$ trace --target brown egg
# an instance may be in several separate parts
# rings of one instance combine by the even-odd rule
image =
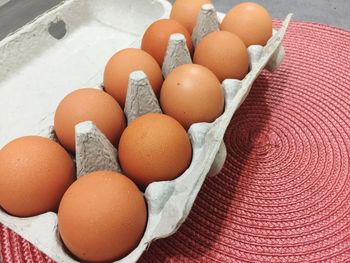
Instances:
[[[63,241],[66,246],[75,256],[84,261],[91,262],[109,262],[124,257],[137,246],[143,235],[146,226],[147,218],[147,213],[146,204],[142,194],[134,183],[125,176],[115,172],[105,171],[100,171],[85,175],[72,184],[64,195],[60,204],[58,214],[58,226],[59,232]]]
[[[251,2],[246,2],[237,5],[228,12],[223,21],[221,25],[221,30],[228,31],[233,33],[239,36],[243,41],[247,47],[251,45],[262,45],[264,46],[272,35],[272,19],[270,15],[265,8],[255,3]]]
[[[34,216],[51,211],[57,211],[59,203],[64,193],[75,179],[75,169],[74,164],[68,153],[57,143],[46,138],[35,136],[26,136],[14,140],[4,146],[0,153],[0,206],[9,213],[15,216],[25,217]]]
[[[191,143],[187,134],[181,124],[171,117],[161,114],[146,114],[134,120],[125,130],[121,138],[118,151],[120,164],[125,174],[139,186],[143,191],[151,182],[170,180],[174,179],[183,173],[188,167],[191,161],[192,153]]]
[[[128,85],[129,78],[130,74],[134,71],[141,70],[146,74],[155,93],[158,97],[163,80],[162,72],[156,60],[150,55],[144,51],[139,49],[133,48],[127,48],[116,53],[108,62],[105,68],[104,75],[104,86],[107,93],[114,97],[114,99],[118,101],[122,108],[124,108]]]
[[[57,107],[54,119],[55,132],[60,142],[65,148],[74,153],[75,151],[75,125],[84,121],[92,121],[112,143],[112,144],[117,145],[120,137],[126,125],[124,113],[118,103],[113,98],[113,97],[103,91],[91,88],[83,88],[72,92],[63,99]]]
[[[168,115],[174,118],[181,123],[186,130],[194,123],[203,122],[212,122],[223,113],[224,105],[224,94],[220,83],[216,76],[208,69],[200,65],[192,64],[186,64],[178,67],[170,73],[164,82],[162,88],[160,101],[163,112]]]
[[[155,58],[159,65],[162,65],[166,52],[170,36],[176,33],[180,33],[184,35],[186,39],[188,48],[192,56],[193,51],[192,40],[190,35],[186,28],[176,21],[171,19],[162,19],[157,21],[150,25],[143,36],[141,48],[147,52]]]
[[[198,15],[201,9],[202,5],[211,3],[211,0],[190,0],[192,1],[184,0],[176,0],[173,6],[171,11],[170,18],[175,20],[182,24],[188,31],[191,34],[196,24]]]
[[[224,31],[214,32],[209,34],[200,41],[196,49],[194,56],[194,63],[202,65],[211,70],[218,78],[221,82],[226,79],[243,79],[248,72],[249,64],[249,59],[247,49],[242,40],[232,33]]]

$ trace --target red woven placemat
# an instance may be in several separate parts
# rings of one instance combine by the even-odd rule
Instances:
[[[227,161],[220,175],[207,179],[194,205],[189,217],[176,234],[171,237],[154,242],[139,261],[144,262],[336,262],[350,262],[350,173],[349,168],[350,132],[350,33],[321,25],[297,22],[291,24],[284,42],[286,58],[282,66],[273,74],[265,72],[258,78],[250,94],[233,119],[225,137],[225,141],[228,151]],[[1,225],[0,230],[0,248],[4,263],[33,262],[50,262],[50,260],[28,243]]]

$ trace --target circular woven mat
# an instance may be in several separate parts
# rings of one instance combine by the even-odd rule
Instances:
[[[350,33],[321,25],[296,22],[291,24],[284,42],[287,57],[279,70],[272,74],[265,71],[255,83],[251,93],[233,119],[224,139],[229,153],[221,174],[214,178],[208,178],[199,194],[189,217],[176,234],[171,237],[154,242],[146,253],[141,257],[141,262],[320,262],[343,262],[350,261],[350,173],[349,168],[350,132]],[[0,245],[3,262],[52,262],[44,255],[14,233],[2,226],[0,230]]]

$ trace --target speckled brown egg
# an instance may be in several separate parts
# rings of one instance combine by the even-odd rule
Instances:
[[[170,18],[175,20],[182,24],[188,31],[191,34],[196,24],[198,15],[201,9],[202,5],[211,3],[211,0],[190,0],[192,1],[184,0],[176,0],[173,5],[170,16]]]
[[[34,216],[51,211],[57,211],[59,203],[64,193],[75,179],[75,169],[74,164],[71,158],[64,148],[55,142],[43,137],[35,136],[26,136],[14,140],[4,146],[0,152],[0,205],[4,210],[13,215],[23,217]]]
[[[159,96],[159,92],[163,81],[163,78],[161,70],[156,60],[150,55],[144,51],[139,49],[133,48],[128,48],[120,51],[113,55],[106,65],[104,73],[104,83],[105,91],[117,100],[123,109],[124,108],[126,96],[127,95],[128,83],[130,74],[134,71],[142,70],[146,74],[153,89],[156,95]]]
[[[77,257],[85,262],[109,262],[124,257],[136,247],[142,238],[147,222],[147,213],[146,204],[142,194],[137,187],[130,179],[123,175],[115,172],[105,171],[100,171],[84,175],[71,185],[63,197],[59,207],[58,216],[58,228],[62,239],[67,248]]]
[[[150,25],[144,34],[142,41],[141,48],[155,58],[159,65],[162,65],[165,56],[169,41],[170,36],[176,33],[180,33],[184,35],[186,39],[187,46],[192,56],[193,50],[192,40],[190,34],[185,27],[178,22],[174,20],[170,19],[162,19],[157,21]]]
[[[264,46],[272,35],[272,19],[270,15],[266,9],[260,5],[252,2],[245,2],[235,6],[228,12],[223,21],[221,25],[221,30],[232,32],[241,38],[247,47],[251,45],[262,45]]]
[[[90,88],[83,88],[72,92],[69,94],[61,101],[56,110],[54,120],[55,132],[61,144],[71,152],[75,153],[75,126],[81,122],[86,121],[92,121],[110,141],[112,144],[117,145],[120,137],[126,125],[125,118],[123,111],[119,105],[112,96],[101,90]]]
[[[174,179],[183,173],[188,167],[191,161],[192,155],[192,150],[190,141],[187,133],[180,123],[171,117],[163,114],[155,114],[151,113],[142,116],[134,120],[125,130],[121,137],[118,151],[120,163],[124,173],[138,185],[143,191],[151,183],[157,181],[164,181]]]
[[[171,72],[163,83],[160,101],[163,112],[179,121],[183,125],[186,130],[194,123],[203,122],[212,122],[223,113],[224,105],[224,93],[219,80],[217,78],[213,72],[203,66],[194,64],[186,64],[178,67]]]
[[[232,33],[224,31],[220,31],[218,32],[214,32],[209,34],[200,41],[195,51],[194,58],[194,63],[202,65],[208,68],[216,75],[220,82],[226,79],[243,79],[247,73],[249,68],[249,58],[247,49],[242,40],[237,36]]]

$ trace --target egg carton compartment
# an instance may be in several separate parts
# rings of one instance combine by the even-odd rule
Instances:
[[[0,43],[0,57],[3,56],[4,71],[0,71],[0,83],[1,101],[1,120],[9,121],[10,130],[0,130],[6,136],[0,139],[0,147],[15,137],[31,134],[44,135],[54,139],[54,131],[52,127],[54,110],[63,96],[77,87],[90,86],[98,86],[101,82],[103,67],[108,58],[118,50],[127,47],[138,47],[143,31],[152,21],[169,16],[171,6],[168,2],[160,0],[154,1],[141,0],[126,4],[127,1],[88,1],[68,0],[37,19]],[[148,221],[144,235],[138,246],[128,256],[116,262],[136,262],[153,240],[166,237],[176,232],[188,215],[195,199],[206,177],[216,175],[222,167],[226,157],[226,149],[223,141],[223,137],[233,115],[248,94],[255,79],[264,68],[275,70],[285,56],[281,43],[292,15],[288,15],[280,29],[274,33],[266,46],[250,46],[248,49],[250,61],[250,71],[243,80],[226,79],[222,84],[225,97],[225,109],[223,114],[212,123],[196,123],[188,130],[193,150],[192,161],[189,168],[180,176],[173,181],[156,182],[149,185],[144,193],[148,206]],[[10,216],[0,210],[0,221],[24,237],[57,262],[78,262],[65,249],[59,237],[57,226],[57,215],[52,212],[29,218],[19,218]],[[105,169],[121,171],[117,160],[117,151],[91,121],[76,125],[76,140],[77,144],[76,159],[78,177],[92,171]],[[149,112],[161,112],[158,102],[144,73],[139,71],[130,75],[128,94],[124,111],[129,123],[139,116]],[[179,34],[173,34],[170,40],[163,68],[163,75],[167,76],[176,66],[191,63],[184,37]],[[204,5],[198,19],[192,38],[195,44],[208,33],[218,30],[219,22],[225,14],[217,14],[212,5]],[[64,20],[68,35],[57,41],[48,31],[51,24]],[[101,28],[92,28],[89,44],[84,43],[88,36],[87,28],[97,21],[101,24]],[[129,12],[130,16],[118,26],[119,18],[113,12],[122,15]],[[16,58],[12,57],[19,46],[25,53]],[[16,124],[23,119],[23,114],[29,114],[27,122]],[[12,117],[3,115],[9,110],[15,108]],[[130,34],[128,41],[123,41],[122,34]],[[54,64],[54,68],[47,67],[46,60]],[[115,42],[106,42],[106,38],[115,38]],[[26,55],[29,57],[21,61],[17,59]],[[111,31],[120,35],[108,36]],[[143,20],[132,22],[132,18]],[[30,113],[32,106],[36,112]],[[76,17],[77,12],[84,15]],[[22,89],[27,91],[21,96]],[[100,46],[94,51],[94,45]]]

